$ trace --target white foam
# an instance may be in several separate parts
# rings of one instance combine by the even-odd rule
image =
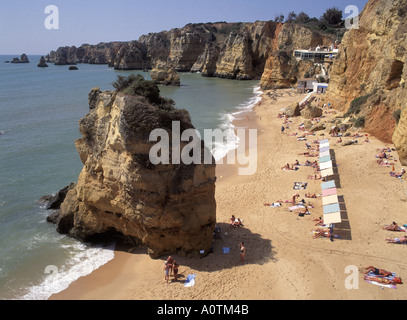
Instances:
[[[235,127],[232,122],[235,120],[240,119],[238,116],[251,111],[257,103],[261,101],[261,96],[263,93],[258,85],[253,88],[254,96],[244,103],[237,106],[237,110],[231,113],[223,114],[221,116],[221,120],[220,129],[224,130],[226,139],[223,143],[214,143],[211,152],[216,162],[224,158],[229,152],[238,148],[240,140],[235,133]]]
[[[52,295],[60,292],[68,288],[70,284],[81,277],[88,275],[114,258],[114,249],[116,245],[112,244],[107,247],[90,247],[90,248],[83,244],[74,245],[75,251],[80,251],[75,254],[60,268],[49,274],[45,274],[42,283],[38,285],[30,287],[27,293],[21,297],[21,300],[46,300]]]

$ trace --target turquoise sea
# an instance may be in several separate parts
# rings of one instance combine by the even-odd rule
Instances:
[[[38,200],[41,196],[55,193],[72,182],[76,182],[82,165],[73,142],[79,138],[78,121],[88,113],[88,94],[93,87],[99,87],[103,90],[111,90],[117,75],[129,75],[131,71],[116,71],[106,65],[96,65],[78,64],[78,71],[69,71],[67,66],[56,66],[50,63],[48,68],[37,68],[40,56],[27,56],[32,63],[26,64],[3,63],[18,56],[0,56],[0,299],[26,299],[45,300],[52,294],[67,288],[72,281],[93,271],[114,257],[114,244],[104,247],[91,246],[57,233],[53,225],[45,221],[50,212]],[[197,130],[222,128],[233,133],[232,121],[259,101],[259,81],[241,81],[203,77],[199,74],[181,73],[181,87],[160,87],[162,96],[174,99],[177,108],[187,109]],[[222,145],[217,145],[213,151],[215,158],[223,157],[229,149],[237,147],[233,142],[230,146],[226,142]],[[134,71],[143,75],[146,79],[150,79],[148,72]]]

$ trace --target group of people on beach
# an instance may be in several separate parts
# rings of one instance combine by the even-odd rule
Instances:
[[[171,279],[169,279],[172,274],[174,276],[173,281],[177,281],[178,280],[178,276],[179,264],[174,260],[175,259],[171,256],[170,255],[164,263],[164,279],[168,284],[170,280]]]

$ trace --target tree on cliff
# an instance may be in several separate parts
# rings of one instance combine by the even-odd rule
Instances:
[[[301,24],[305,24],[309,22],[310,20],[310,19],[309,15],[304,12],[300,12],[295,18],[293,22],[296,23]]]
[[[338,25],[339,24],[342,22],[343,15],[342,11],[335,7],[332,8],[328,9],[327,9],[325,13],[321,16],[320,21],[323,24],[334,26]]]
[[[142,96],[148,99],[150,103],[158,106],[162,109],[170,111],[174,109],[175,102],[171,99],[161,97],[159,87],[151,81],[145,80],[143,76],[131,74],[127,77],[121,76],[120,75],[117,77],[117,81],[112,84],[115,89],[119,92],[129,95],[137,95]]]
[[[291,13],[290,11],[286,20],[287,23],[291,23],[292,22],[296,19],[297,15],[294,11],[291,11]]]

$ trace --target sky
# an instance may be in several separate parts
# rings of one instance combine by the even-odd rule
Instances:
[[[277,15],[282,14],[286,16],[292,11],[297,13],[304,11],[311,17],[319,17],[329,8],[336,7],[344,12],[348,5],[356,6],[361,12],[368,0],[287,0],[283,1],[261,0],[171,0],[81,0],[0,0],[0,54],[38,54],[45,55],[61,46],[79,46],[84,43],[95,44],[102,42],[137,40],[141,35],[176,28],[181,28],[189,23],[212,22],[224,21],[229,22],[248,22],[273,20]],[[344,19],[350,14],[344,14]]]

